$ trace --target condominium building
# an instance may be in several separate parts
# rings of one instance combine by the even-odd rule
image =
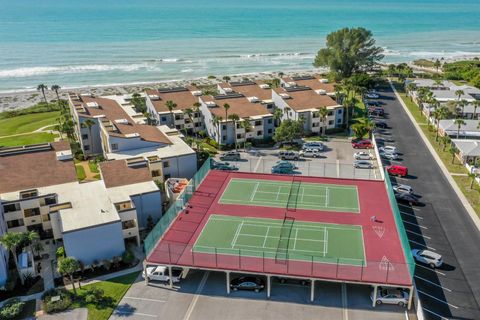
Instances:
[[[203,93],[195,88],[176,87],[174,88],[164,88],[156,90],[146,90],[146,104],[149,112],[159,125],[166,125],[181,131],[186,131],[191,133],[198,132],[204,129],[201,113],[195,104],[199,102],[198,98]],[[176,106],[170,111],[168,107],[171,102]],[[192,111],[190,114],[186,111],[189,109]]]
[[[245,81],[231,82],[227,83],[223,82],[218,84],[217,88],[220,94],[227,94],[236,93],[243,94],[249,101],[253,101],[258,102],[264,106],[272,114],[275,106],[272,99],[272,90],[269,85],[262,81],[257,81],[243,80]]]
[[[236,143],[241,143],[249,139],[265,140],[271,138],[274,133],[274,126],[273,115],[261,101],[255,97],[247,97],[240,93],[232,92],[225,94],[221,94],[214,96],[204,96],[200,97],[201,108],[207,133],[216,141],[220,144],[225,145]],[[239,117],[239,121],[236,121],[236,127],[234,121],[229,118],[234,114]],[[242,124],[244,122],[249,122],[245,128]],[[225,105],[230,107],[226,110]]]
[[[4,287],[7,281],[8,277],[8,265],[9,253],[7,249],[2,245],[0,245],[0,288]],[[1,236],[6,233],[7,230],[3,212],[3,207],[4,206],[0,205],[0,237]],[[1,197],[0,199],[0,203],[1,205]]]
[[[272,99],[276,107],[282,110],[283,115],[282,120],[291,119],[296,120],[303,119],[305,132],[315,134],[324,134],[326,130],[341,127],[344,123],[344,107],[336,102],[330,95],[329,88],[315,90],[309,86],[296,84],[297,82],[283,83],[283,87],[273,89],[272,94]],[[326,108],[328,113],[325,119],[321,119],[319,109]],[[309,81],[316,81],[311,79]],[[321,82],[317,81],[320,84]]]
[[[81,146],[86,155],[102,154],[107,160],[126,160],[131,163],[146,162],[154,179],[160,183],[172,176],[191,178],[196,171],[196,153],[181,138],[179,132],[164,125],[157,126],[147,125],[140,119],[134,119],[116,99],[103,97],[70,94],[69,98],[74,117]]]
[[[69,144],[63,141],[47,144],[0,149],[0,174],[5,183],[0,184],[0,196],[4,219],[9,232],[36,231],[42,240],[52,239],[63,244],[68,255],[80,260],[87,265],[96,260],[109,259],[115,256],[120,256],[125,250],[125,243],[140,244],[139,230],[146,227],[146,220],[149,215],[155,222],[161,217],[161,195],[146,166],[135,166],[130,168],[124,160],[101,165],[103,180],[81,184],[77,181],[73,159]]]
[[[280,83],[282,87],[286,88],[290,87],[303,86],[309,87],[317,93],[321,94],[325,94],[332,97],[335,97],[335,85],[329,82],[329,80],[320,75],[302,75],[304,76],[299,76],[285,77],[281,79]]]

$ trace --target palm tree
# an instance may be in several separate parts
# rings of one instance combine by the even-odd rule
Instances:
[[[81,126],[81,127],[86,128],[88,128],[89,133],[89,137],[91,148],[91,153],[95,152],[94,151],[93,139],[92,134],[92,128],[96,123],[96,122],[90,119],[88,119],[82,123]]]
[[[281,81],[280,80],[279,78],[273,78],[270,83],[270,88],[279,88],[280,86]]]
[[[286,117],[287,115],[287,120],[288,120],[290,119],[289,115],[290,115],[291,108],[287,106],[283,109],[285,110]]]
[[[466,95],[465,94],[463,90],[456,90],[455,93],[456,97],[457,95],[457,100],[460,100],[462,95]]]
[[[177,104],[170,100],[167,100],[165,104],[170,113],[171,123],[171,128],[173,128],[175,127],[174,122],[175,124],[175,121],[173,113],[173,108],[174,110],[177,106]]]
[[[475,183],[475,178],[477,177],[477,173],[473,172],[469,172],[468,175],[468,176],[471,180],[470,189],[473,189],[474,181]]]
[[[442,106],[434,111],[432,114],[435,120],[436,126],[436,132],[435,141],[438,141],[439,129],[439,124],[440,120],[444,119],[447,117],[448,113],[448,111],[446,107]]]
[[[80,266],[78,261],[75,258],[71,257],[65,257],[67,258],[62,258],[58,260],[58,272],[63,275],[68,276],[72,285],[75,296],[77,294],[74,282],[73,274],[78,270]]]
[[[326,120],[328,115],[328,111],[326,107],[324,106],[320,108],[319,109],[319,114],[320,120],[321,120],[323,124],[324,130],[322,130],[322,134],[324,135],[326,130]],[[320,135],[320,130],[319,133]]]
[[[193,125],[193,131],[196,139],[196,137],[197,137],[195,129],[195,125],[193,119],[193,114],[194,112],[192,108],[186,108],[184,111],[185,115],[186,114],[190,121]]]
[[[469,105],[468,104],[468,100],[467,102],[465,99],[461,99],[463,100],[458,101],[458,106],[460,107],[461,111],[461,116],[463,119],[465,115],[464,114],[464,110],[465,106]]]
[[[217,139],[220,144],[220,142],[221,132],[220,127],[222,120],[223,120],[221,116],[218,116],[214,115],[212,121],[214,125],[216,133],[217,133]]]
[[[445,151],[445,149],[447,145],[450,141],[450,137],[449,136],[445,134],[446,135],[442,136],[441,140],[443,147],[442,146],[442,151]]]
[[[228,117],[228,110],[230,109],[230,105],[227,103],[226,102],[223,106],[223,107],[225,111],[225,118],[227,121]]]
[[[278,108],[276,108],[273,113],[273,118],[275,122],[275,126],[278,126],[280,123],[283,116],[283,112],[282,109]]]
[[[411,92],[415,90],[416,89],[416,85],[412,82],[408,82],[408,84],[406,86],[406,91],[407,95],[411,96]]]
[[[46,100],[45,90],[49,90],[48,89],[47,85],[43,84],[39,84],[37,87],[37,91],[41,91],[44,99],[45,103],[48,103],[47,98]]]
[[[436,68],[437,74],[439,70],[440,66],[441,68],[441,63],[437,58],[435,62],[434,63],[434,67]]]
[[[59,102],[60,100],[58,91],[62,88],[58,85],[55,84],[51,86],[51,90],[55,92],[57,97],[57,101]]]
[[[466,125],[466,123],[463,119],[459,118],[457,118],[456,120],[455,118],[454,124],[458,125],[457,126],[457,133],[456,137],[458,140],[459,136],[459,133],[462,125]]]
[[[224,76],[222,79],[227,83],[232,79],[228,76]]]
[[[448,151],[449,151],[449,152],[452,156],[452,164],[454,164],[455,156],[457,151],[455,147],[453,146],[452,145]]]
[[[334,86],[335,96],[335,100],[338,104],[342,103],[343,94],[342,91],[344,90],[341,84],[335,84]]]
[[[280,71],[279,73],[278,71],[278,75],[281,79],[284,75],[284,72]]]
[[[247,134],[251,129],[251,125],[249,121],[247,120],[245,120],[241,122],[241,127],[245,130],[244,147],[244,151],[246,151]]]
[[[17,248],[21,245],[24,240],[22,233],[11,232],[7,232],[0,237],[0,243],[12,254],[15,265],[17,271],[22,285],[24,284],[24,279],[21,275],[20,273],[20,269],[18,265],[17,252],[16,254]]]
[[[235,150],[237,150],[238,149],[237,144],[237,123],[240,119],[238,115],[236,114],[231,114],[229,117],[229,119],[233,121],[234,129],[234,136]]]
[[[478,107],[480,107],[480,100],[475,100],[473,103],[474,110],[472,119],[475,119],[477,114],[476,112]]]

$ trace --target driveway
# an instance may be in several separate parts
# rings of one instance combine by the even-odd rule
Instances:
[[[412,248],[429,249],[442,255],[446,265],[438,270],[434,270],[422,265],[417,265],[415,275],[415,282],[427,317],[433,319],[445,318],[468,319],[480,319],[480,311],[479,307],[480,297],[480,234],[464,207],[432,156],[389,86],[381,90],[382,102],[388,115],[387,122],[391,128],[385,131],[385,137],[393,138],[395,146],[403,153],[401,162],[409,168],[410,177],[406,179],[396,178],[399,183],[411,185],[416,193],[422,196],[423,207],[400,206],[406,230]]]

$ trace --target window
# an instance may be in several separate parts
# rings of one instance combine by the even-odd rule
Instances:
[[[222,125],[222,130],[226,130],[227,129],[226,125]]]
[[[51,205],[56,203],[56,198],[54,197],[48,197],[44,199],[45,203],[45,205]]]
[[[256,122],[255,120],[255,126],[261,126],[262,125],[262,121],[261,120],[257,120]]]
[[[315,112],[312,114],[313,119],[314,118],[318,118],[319,117],[319,113]]]
[[[342,119],[337,119],[337,124],[340,124],[342,121]]]
[[[118,150],[118,144],[114,143],[111,144],[111,149],[114,150]]]
[[[167,121],[167,117],[163,116],[161,118],[161,122],[166,122]]]
[[[163,161],[163,167],[166,168],[170,167],[169,161],[165,161],[164,163]]]
[[[182,125],[177,125],[174,127],[178,130],[182,130]]]
[[[164,176],[164,180],[166,180],[172,177],[171,176],[170,174],[165,174]]]
[[[263,131],[259,130],[258,132],[257,130],[257,136],[259,136],[263,135]]]
[[[225,141],[227,140],[227,136],[222,136],[222,140]]]
[[[82,140],[87,140],[88,138],[88,134],[82,134],[81,138],[82,136]]]
[[[90,150],[90,146],[88,145],[84,145],[84,150],[86,151]]]
[[[7,204],[3,206],[4,212],[4,213],[17,211],[20,210],[20,204],[18,203],[13,203],[11,204]]]
[[[200,117],[200,114],[197,112],[196,111],[193,115],[194,118],[196,118]]]
[[[241,134],[237,134],[237,139],[242,139],[242,135]]]
[[[134,220],[129,220],[127,221],[122,221],[122,229],[127,229],[134,228],[136,225]]]
[[[182,120],[183,119],[182,115],[175,115],[175,120]]]
[[[268,129],[268,134],[272,134],[273,132],[273,130],[272,129]]]
[[[45,222],[52,220],[50,219],[50,215],[48,214],[44,215],[42,215],[42,221]]]
[[[197,122],[193,125],[196,127],[200,127],[201,124],[198,122]]]
[[[159,170],[153,170],[151,171],[152,177],[156,177],[161,176],[161,171]]]
[[[319,123],[312,123],[312,127],[318,127],[319,125]]]
[[[342,109],[338,109],[338,113],[339,115],[342,114],[343,110]]]
[[[25,209],[24,212],[25,217],[31,217],[35,216],[40,215],[40,209],[38,208],[33,208],[31,209]]]
[[[268,124],[272,124],[272,122],[273,122],[271,118],[270,117],[267,121]]]
[[[24,223],[23,219],[19,219],[15,220],[7,221],[7,224],[8,228],[12,228],[19,227],[24,225]]]
[[[334,121],[333,120],[329,120],[328,123],[328,125],[333,125],[334,123]]]
[[[332,116],[333,115],[333,111],[329,111],[328,114],[328,116]]]

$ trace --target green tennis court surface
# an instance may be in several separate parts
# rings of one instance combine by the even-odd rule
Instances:
[[[256,180],[232,178],[224,191],[219,201],[222,204],[236,204],[275,207],[291,209],[302,209],[346,212],[359,213],[358,191],[356,186],[335,185],[331,184],[306,183],[297,181],[290,182],[286,181],[266,180]]]
[[[320,223],[290,220],[288,218],[284,220],[257,218],[245,218],[221,215],[211,215],[191,251],[205,253],[235,255],[284,260],[310,261],[328,263],[335,263],[359,266],[366,266],[365,259],[363,235],[361,226],[351,225],[326,224]]]

